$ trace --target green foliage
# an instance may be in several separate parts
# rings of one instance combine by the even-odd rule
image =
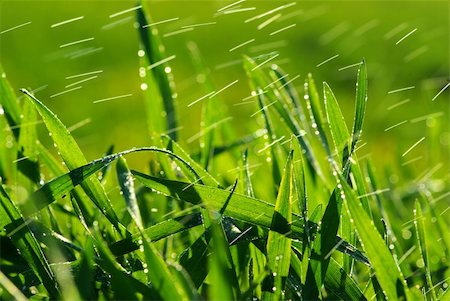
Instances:
[[[0,80],[1,123],[12,136],[0,135],[0,298],[104,299],[171,300],[335,300],[385,300],[443,299],[449,296],[447,287],[449,254],[448,222],[438,210],[438,198],[423,185],[418,188],[412,183],[382,181],[390,171],[380,164],[358,159],[357,150],[365,118],[368,86],[366,61],[360,62],[357,76],[355,110],[352,131],[348,129],[341,104],[326,82],[321,96],[311,74],[306,78],[303,91],[298,91],[290,84],[289,77],[276,65],[266,66],[261,58],[244,57],[243,64],[256,101],[254,117],[262,127],[262,133],[238,138],[231,128],[217,129],[215,123],[226,118],[224,105],[217,108],[208,100],[203,106],[200,151],[179,140],[173,80],[166,63],[163,46],[144,3],[137,10],[138,31],[145,56],[140,63],[146,72],[143,78],[148,87],[144,94],[151,146],[112,153],[112,146],[103,157],[89,162],[71,133],[43,101],[24,89],[25,99],[21,102],[4,75]],[[211,76],[195,45],[189,44],[196,72],[205,77]],[[56,156],[35,127],[39,114],[57,150]],[[130,168],[124,157],[141,154],[142,164]],[[229,166],[237,167],[237,181],[225,171]],[[263,176],[254,176],[252,168],[256,163],[263,171]],[[213,83],[207,78],[205,92],[214,93]],[[448,179],[441,179],[437,184],[450,189]],[[379,185],[389,185],[388,194],[380,193]],[[116,174],[107,172],[116,163]],[[100,143],[101,152],[108,148]]]

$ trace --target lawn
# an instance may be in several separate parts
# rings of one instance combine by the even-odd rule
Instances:
[[[132,300],[450,300],[448,291],[450,250],[449,221],[450,207],[449,5],[447,1],[121,1],[0,1],[0,250],[0,299]]]

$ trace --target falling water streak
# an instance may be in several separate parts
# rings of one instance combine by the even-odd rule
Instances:
[[[408,86],[410,87],[406,87],[402,88],[389,91],[388,90],[388,94],[391,94],[404,91],[413,89],[416,87],[414,86]]]
[[[395,104],[388,107],[387,110],[391,110],[397,107],[407,103],[411,101],[410,99],[406,99],[404,100],[399,102]]]
[[[111,100],[115,100],[116,99],[128,97],[134,95],[132,94],[124,94],[126,95],[121,95],[108,98],[97,100],[92,102],[95,103],[99,103]]]
[[[182,29],[191,28],[204,26],[213,25],[217,24],[217,22],[208,22],[206,23],[201,23],[189,25],[183,26],[181,27]]]
[[[257,26],[257,30],[260,30],[264,28],[282,16],[281,12],[280,14],[275,15],[272,17],[263,22]]]
[[[300,75],[297,75],[282,85],[280,88],[282,88],[288,85],[292,82],[300,77]]]
[[[81,87],[83,86],[78,86],[80,87],[77,87],[67,90],[51,95],[50,98],[53,98],[60,95],[76,90],[83,88]]]
[[[81,80],[65,86],[65,88],[69,88],[73,86],[75,86],[81,83],[94,79],[98,77],[99,76],[95,75],[94,76],[84,79]]]
[[[277,22],[281,22],[286,20],[290,18],[298,16],[304,13],[304,10],[302,9],[298,9],[300,10],[297,10],[287,14],[285,14],[278,19]]]
[[[248,104],[255,103],[255,100],[251,101],[246,101],[233,104],[233,106],[237,106],[244,105]]]
[[[186,32],[188,32],[194,30],[194,28],[192,27],[188,28],[182,29],[179,30],[164,34],[163,33],[163,37],[168,37],[172,36]]]
[[[332,254],[344,241],[343,239],[340,239],[337,244],[335,244],[331,250],[326,254],[324,258],[325,260],[329,258]]]
[[[423,158],[422,156],[418,156],[418,157],[412,159],[405,162],[400,165],[403,166],[404,166],[417,161],[421,160]]]
[[[187,143],[191,143],[204,135],[211,130],[217,127],[221,124],[233,119],[233,117],[227,117],[223,119],[218,121],[217,122],[212,124],[203,130],[194,135],[187,139]]]
[[[109,15],[109,18],[113,18],[126,13],[142,8],[142,5],[138,5],[138,6],[130,8],[131,9],[125,9],[127,10],[120,11],[116,13]]]
[[[29,21],[31,22],[27,22],[13,27],[2,31],[1,30],[0,35],[5,33],[19,28],[30,24],[33,22]]]
[[[190,107],[204,99],[215,93],[215,91],[213,91],[203,96],[192,102],[187,105],[187,107]]]
[[[252,91],[251,95],[246,97],[241,100],[241,101],[245,101],[252,98],[256,97],[260,95],[262,95],[268,92],[266,91],[262,91],[259,93],[254,92],[256,91]]]
[[[371,29],[375,28],[379,23],[380,22],[376,19],[374,19],[366,23],[356,30],[355,30],[354,34],[357,36],[360,36],[365,33]]]
[[[338,71],[342,71],[353,67],[359,66],[361,65],[360,61],[359,63],[357,63],[346,66],[339,68]]]
[[[95,71],[79,74],[66,77],[66,79],[70,79],[84,76],[95,74],[101,73],[104,71],[102,70],[98,70],[96,71]]]
[[[416,245],[413,245],[410,249],[406,251],[402,257],[398,260],[398,264],[400,265],[407,257],[413,253],[416,248]]]
[[[29,159],[29,156],[26,156],[22,157],[12,161],[13,164],[17,163],[21,161]]]
[[[218,65],[214,67],[214,70],[218,70],[222,69],[236,65],[240,64],[243,61],[240,59],[231,61]]]
[[[59,46],[59,48],[62,48],[70,46],[81,43],[94,40],[94,37],[90,37],[92,38],[88,38],[79,40],[65,44]]]
[[[367,196],[377,195],[385,192],[390,191],[390,188],[387,188],[383,189],[379,189],[370,193],[365,194],[357,197],[360,199],[361,198],[369,197]]]
[[[427,46],[423,46],[413,51],[404,57],[404,62],[408,62],[420,55],[424,53],[428,50],[428,48]]]
[[[424,182],[427,180],[443,166],[443,163],[439,163],[430,170],[423,175],[424,176],[420,175],[416,179],[415,178],[413,182],[419,183],[423,183]]]
[[[70,19],[57,23],[54,24],[49,27],[53,28],[63,25],[73,22],[84,19],[84,16],[79,16],[81,17],[78,17]]]
[[[255,41],[254,37],[253,39],[251,39],[240,44],[230,49],[229,52],[231,52],[239,48],[249,44]]]
[[[184,129],[184,126],[179,126],[168,130],[163,133],[163,134],[168,135],[176,131],[180,131],[180,130]]]
[[[232,7],[237,5],[245,1],[246,0],[239,0],[235,2],[234,2],[223,7],[217,10],[217,12],[220,12]]]
[[[288,76],[290,75],[288,74],[286,74],[281,77],[273,81],[267,85],[263,88],[264,90],[276,83],[282,80]]]
[[[442,93],[450,86],[450,82],[448,83],[432,98],[432,102],[433,101]]]
[[[85,125],[89,124],[91,122],[91,118],[87,118],[85,119],[80,121],[76,123],[71,126],[70,126],[66,129],[70,132],[72,132],[84,126]]]
[[[443,211],[440,213],[440,217],[441,216],[447,212],[449,209],[450,211],[450,206],[448,207]]]
[[[209,99],[213,98],[214,97],[225,90],[226,89],[237,83],[240,80],[236,80],[232,82],[216,92],[210,96],[209,95]]]
[[[417,28],[414,29],[410,32],[408,33],[399,40],[396,42],[396,46],[397,45],[400,43],[416,31],[417,31]]]
[[[129,16],[124,18],[123,18],[110,23],[106,24],[101,27],[102,30],[108,30],[112,28],[113,28],[118,25],[127,23],[129,21],[133,20],[134,18],[133,16]]]
[[[415,143],[406,151],[402,154],[402,158],[403,157],[407,154],[420,143],[424,140],[425,140],[425,137],[423,137],[420,139]]]
[[[438,117],[444,115],[444,113],[442,112],[436,112],[434,113],[433,113],[421,116],[410,120],[410,123],[416,123],[418,122],[427,120],[431,118]]]
[[[89,54],[95,53],[104,49],[103,47],[93,48],[95,47],[89,47],[89,48],[81,50],[82,51],[77,51],[76,54],[71,55],[73,56],[69,56],[70,59],[76,59],[80,57],[85,56]]]
[[[338,55],[340,54],[337,54],[333,56],[320,63],[317,65],[315,66],[318,67],[319,67],[328,62],[340,56]]]
[[[401,23],[401,24],[395,27],[384,35],[384,38],[385,40],[390,39],[395,35],[399,33],[401,31],[407,28],[408,26],[408,24],[406,23]]]
[[[256,164],[249,165],[248,168],[249,170],[254,169],[263,165],[262,163],[254,163]],[[241,170],[241,166],[240,166],[230,169],[227,170],[226,173],[230,173],[234,172],[239,171]]]
[[[257,69],[265,64],[270,61],[279,56],[279,54],[276,54],[274,55],[261,63],[251,69],[251,71],[253,71]]]
[[[184,191],[191,187],[202,180],[205,176],[201,176],[203,177],[200,177],[194,181],[192,182],[188,185],[183,188],[182,191]]]
[[[237,13],[249,11],[252,11],[256,9],[256,7],[248,7],[246,8],[239,8],[227,10],[223,11],[223,13],[224,15]]]
[[[432,199],[430,203],[433,205],[437,203],[439,201],[448,197],[449,195],[450,197],[450,191],[447,192],[434,199]]]
[[[241,233],[234,239],[229,243],[230,247],[232,245],[246,234],[252,229],[253,229],[253,226],[251,226],[245,230]]]
[[[276,8],[263,13],[248,19],[244,21],[246,23],[259,19],[266,16],[283,9],[290,7],[297,4],[295,3],[297,2],[291,2],[291,3],[284,5],[280,6]]]
[[[260,113],[262,111],[266,109],[271,106],[277,102],[277,100],[276,100],[271,103],[262,107],[262,108],[251,115],[250,117],[253,117]]]
[[[261,153],[268,149],[272,146],[279,142],[285,138],[285,136],[283,136],[275,140],[271,143],[267,145],[261,149],[257,151],[257,153]]]
[[[173,56],[170,56],[166,58],[152,64],[147,67],[147,70],[150,70],[167,62],[172,60],[176,58],[176,55],[171,55]]]
[[[145,28],[157,25],[166,23],[178,20],[181,18],[178,17],[174,17],[176,18],[172,18],[168,19],[155,22],[151,23],[152,24],[143,25],[142,28]]]
[[[277,30],[271,33],[270,32],[270,36],[272,36],[279,33],[291,28],[295,27],[296,26],[295,22],[294,24],[292,24]]]
[[[396,127],[408,122],[408,120],[403,120],[405,121],[402,121],[389,127],[384,130],[386,132]]]
[[[32,126],[40,124],[44,122],[45,121],[40,120],[40,121],[25,123],[20,124],[13,126],[7,126],[2,130],[6,131],[13,130],[13,129],[22,128],[28,126]]]

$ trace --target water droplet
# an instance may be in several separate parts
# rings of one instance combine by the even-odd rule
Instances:
[[[140,89],[143,91],[147,90],[148,86],[146,83],[142,83],[140,86]]]
[[[272,291],[274,292],[278,289],[276,287],[272,287]]]
[[[165,67],[164,71],[166,71],[164,72],[168,74],[171,73],[171,68],[167,66],[168,67]]]
[[[145,55],[145,51],[143,50],[139,50],[138,53],[139,58],[140,57],[144,57]]]

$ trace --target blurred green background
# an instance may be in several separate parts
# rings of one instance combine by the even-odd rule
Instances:
[[[307,72],[312,72],[318,85],[325,80],[334,91],[350,126],[352,121],[357,67],[343,68],[359,62],[363,58],[367,60],[369,79],[369,98],[363,143],[368,142],[359,152],[360,156],[371,156],[382,164],[397,161],[399,156],[422,137],[428,137],[432,131],[438,142],[427,139],[401,160],[405,162],[412,159],[423,157],[408,167],[421,170],[427,168],[427,156],[438,156],[444,167],[439,172],[448,178],[449,140],[449,88],[431,101],[449,81],[449,68],[450,6],[448,1],[296,1],[243,1],[234,8],[245,10],[227,14],[216,13],[219,9],[236,1],[149,1],[154,22],[178,18],[157,26],[163,37],[167,56],[176,55],[170,62],[177,88],[181,143],[194,151],[198,148],[197,141],[188,144],[186,140],[199,131],[201,103],[187,108],[188,104],[206,94],[201,79],[197,78],[188,54],[187,43],[193,41],[197,43],[211,72],[217,90],[238,79],[238,83],[223,92],[220,100],[228,106],[228,112],[233,118],[230,122],[241,135],[251,134],[260,126],[251,115],[258,110],[256,103],[238,104],[251,93],[240,61],[244,53],[253,57],[279,53],[275,60],[291,77],[299,76],[293,83],[301,93]],[[138,35],[134,25],[134,10],[115,17],[109,15],[137,6],[134,1],[8,1],[0,0],[0,46],[1,62],[8,77],[15,89],[24,88],[37,89],[36,95],[55,112],[68,127],[76,126],[72,133],[89,159],[99,158],[110,144],[117,150],[149,145],[140,86],[138,51],[139,47]],[[65,77],[99,70],[96,78],[68,88],[65,87],[89,76],[69,79]],[[289,3],[287,8],[253,21],[245,22],[249,18],[278,7]],[[196,27],[192,30],[170,35],[186,26],[203,23],[215,23]],[[52,24],[81,16],[83,19],[52,28]],[[93,101],[126,94],[131,96],[100,103]],[[257,26],[279,13],[280,17],[261,29]],[[60,49],[64,44],[87,38],[95,39]],[[229,49],[251,39],[256,40],[234,51]],[[77,86],[82,88],[57,96],[51,96]],[[388,91],[415,86],[415,88],[394,93]],[[292,24],[296,26],[275,34],[270,34]],[[5,30],[28,22],[32,23],[10,31]],[[425,147],[433,142],[432,152]],[[385,130],[398,123],[402,124],[390,130]],[[410,35],[397,44],[408,32]],[[430,114],[436,118],[426,118]],[[321,63],[333,57],[329,62]]]

